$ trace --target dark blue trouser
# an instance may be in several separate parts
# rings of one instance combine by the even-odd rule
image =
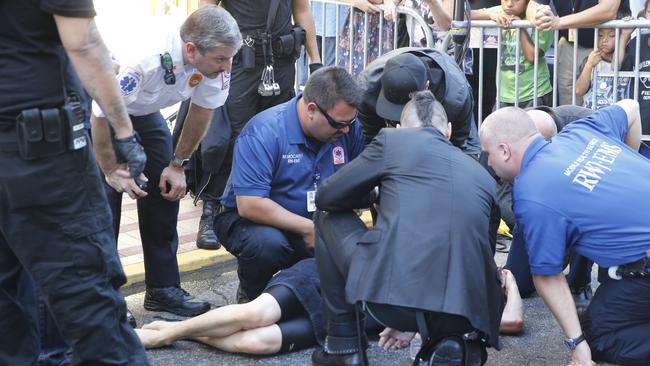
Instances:
[[[176,255],[178,245],[177,220],[179,209],[179,203],[166,200],[161,196],[159,186],[160,177],[163,170],[173,158],[172,141],[171,134],[165,120],[159,112],[143,116],[131,116],[134,129],[139,135],[147,157],[144,173],[148,180],[147,197],[137,200],[138,221],[143,250],[145,269],[145,280],[147,287],[160,287],[179,286],[180,280]],[[117,192],[105,183],[106,192],[113,216],[113,224],[115,232],[115,244],[119,234],[122,194]]]
[[[40,335],[40,354],[38,358],[38,362],[39,366],[65,366],[70,365],[71,360],[68,354],[70,349],[63,339],[40,293],[27,273],[23,271],[19,279],[17,296],[20,302],[29,313],[32,319],[36,322],[38,331]]]
[[[603,279],[592,300],[582,320],[582,327],[590,346],[593,358],[597,360],[605,361],[622,365],[650,365],[650,278],[641,278],[614,280],[607,278]]]
[[[535,290],[530,269],[528,254],[525,245],[523,235],[519,229],[515,228],[505,268],[509,269],[513,274],[516,280],[521,296],[526,297],[532,294]],[[582,256],[574,252],[570,252],[569,257],[569,265],[570,269],[567,278],[568,285],[574,288],[581,288],[586,286],[591,283],[591,271],[593,262]]]
[[[262,293],[268,282],[277,271],[290,267],[300,260],[313,256],[305,247],[303,240],[299,235],[286,232],[273,227],[254,223],[239,216],[235,209],[221,213],[216,216],[214,224],[215,231],[226,249],[238,259],[238,274],[240,285],[250,299],[254,299]]]
[[[73,152],[68,151],[53,157],[24,161],[10,141],[15,137],[15,130],[0,132],[0,197],[0,315],[0,365],[32,365],[36,363],[40,346],[37,321],[33,316],[33,302],[21,303],[19,293],[27,289],[19,286],[20,276],[26,271],[36,284],[53,316],[64,340],[73,347],[73,363],[80,365],[147,365],[146,355],[137,337],[126,321],[126,305],[118,289],[126,281],[112,238],[111,220],[98,170],[89,147]]]

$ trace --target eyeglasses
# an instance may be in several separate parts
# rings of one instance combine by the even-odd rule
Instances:
[[[328,122],[332,128],[339,130],[344,129],[344,128],[353,126],[356,121],[358,115],[358,111],[355,112],[355,115],[351,120],[347,121],[338,121],[334,119],[323,109],[315,103],[314,103],[319,110],[325,117]]]

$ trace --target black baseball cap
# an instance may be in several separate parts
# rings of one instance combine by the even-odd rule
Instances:
[[[411,92],[424,90],[428,77],[427,67],[418,57],[410,53],[403,53],[392,58],[387,61],[381,77],[381,88],[376,106],[376,113],[382,118],[394,121],[399,121],[403,109],[405,105],[410,99],[409,95]]]

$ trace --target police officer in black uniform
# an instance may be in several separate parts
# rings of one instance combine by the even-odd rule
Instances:
[[[126,282],[112,239],[111,218],[98,170],[88,143],[82,109],[77,96],[84,92],[65,80],[64,69],[68,56],[88,92],[105,107],[115,133],[113,137],[117,156],[128,164],[129,170],[120,171],[126,177],[140,177],[146,160],[142,147],[138,144],[114,79],[110,58],[93,20],[95,13],[91,0],[0,1],[0,154],[0,244],[0,365],[32,365],[37,363],[39,340],[31,310],[16,300],[21,290],[16,284],[22,271],[26,271],[41,291],[66,342],[73,345],[74,363],[81,365],[148,365],[146,356],[137,337],[126,321],[126,306],[117,288]],[[121,189],[131,195],[141,192],[132,178]]]
[[[218,249],[220,245],[213,230],[213,217],[231,169],[234,142],[249,119],[259,112],[289,100],[294,96],[295,62],[299,55],[303,42],[311,61],[310,68],[311,73],[321,66],[316,42],[314,24],[308,0],[202,0],[201,4],[220,4],[233,15],[238,24],[244,40],[244,45],[233,61],[230,94],[226,102],[225,111],[215,111],[215,118],[229,118],[231,133],[230,140],[219,147],[219,160],[205,153],[211,132],[209,130],[202,146],[204,172],[202,181],[199,187],[200,197],[204,202],[203,211],[197,237],[197,247],[205,249]],[[223,132],[222,123],[213,120],[211,129],[220,128],[220,133],[214,136],[221,136]],[[265,82],[263,75],[272,71],[273,76],[268,74]],[[292,15],[295,21],[297,28],[292,23]]]

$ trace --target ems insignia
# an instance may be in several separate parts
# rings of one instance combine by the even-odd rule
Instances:
[[[141,79],[139,74],[135,71],[131,69],[127,69],[119,78],[119,86],[123,97],[126,97],[132,94],[138,89],[139,83]]]
[[[342,146],[335,146],[332,151],[333,153],[333,164],[336,165],[344,164],[345,163],[345,159],[344,150]]]
[[[223,71],[221,74],[222,83],[222,87],[221,90],[228,90],[230,86],[230,82],[231,72],[229,71]]]
[[[200,73],[196,73],[192,75],[189,80],[188,83],[191,88],[193,88],[199,85],[203,78],[203,75],[199,74]]]

